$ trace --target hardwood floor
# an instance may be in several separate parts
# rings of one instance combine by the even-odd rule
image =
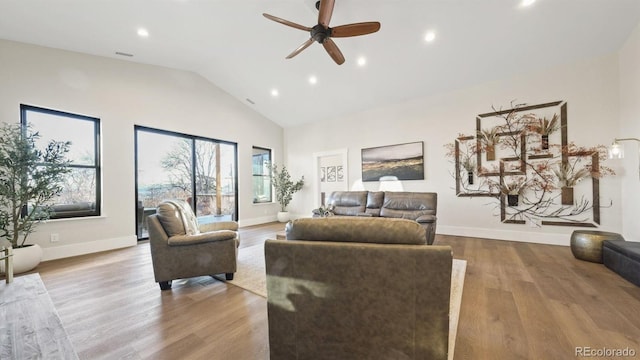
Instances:
[[[593,349],[633,349],[640,359],[640,289],[603,266],[574,259],[568,247],[438,235],[435,243],[452,245],[455,258],[464,259],[468,262],[455,354],[455,359],[576,359],[576,347],[589,347]],[[268,359],[268,337],[265,299],[242,289],[208,277],[174,281],[173,290],[161,292],[154,280],[148,243],[142,242],[136,247],[46,262],[37,268],[80,358],[87,359]],[[242,247],[258,244],[282,229],[281,223],[241,228]]]

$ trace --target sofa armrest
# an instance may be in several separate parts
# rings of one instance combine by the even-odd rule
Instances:
[[[196,235],[178,235],[168,238],[168,246],[177,246],[190,245],[209,242],[223,241],[228,240],[232,240],[236,238],[237,234],[235,231],[227,230],[219,230],[205,233],[201,233]]]
[[[437,219],[438,218],[434,215],[422,215],[415,220],[419,223],[435,223]]]
[[[199,226],[199,231],[203,233],[208,232],[220,230],[228,230],[237,231],[238,229],[238,223],[234,221],[222,221],[220,222],[216,222],[201,224]]]

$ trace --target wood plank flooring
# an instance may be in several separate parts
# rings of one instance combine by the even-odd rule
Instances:
[[[576,359],[576,347],[633,349],[640,359],[640,290],[602,265],[576,260],[567,247],[438,235],[435,243],[452,245],[455,258],[468,260],[455,355],[455,359]],[[154,281],[148,242],[130,248],[46,262],[37,267],[78,354],[81,359],[268,359],[268,341],[266,300],[240,288],[206,277],[174,281],[173,290],[162,292]],[[242,247],[258,244],[283,229],[281,223],[241,228]]]

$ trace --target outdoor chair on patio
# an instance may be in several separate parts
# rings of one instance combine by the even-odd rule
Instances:
[[[238,224],[233,221],[216,222],[199,225],[196,217],[189,204],[184,201],[172,200],[163,202],[158,206],[156,214],[148,216],[149,237],[155,280],[163,291],[170,289],[172,280],[207,275],[225,274],[227,280],[232,280],[236,270],[237,250],[239,245]]]

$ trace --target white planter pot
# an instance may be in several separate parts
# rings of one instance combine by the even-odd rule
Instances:
[[[38,244],[34,244],[29,246],[18,248],[13,248],[13,270],[14,274],[24,273],[33,269],[41,262],[42,258],[42,248]],[[0,272],[4,274],[5,270],[4,261],[0,261]]]
[[[289,221],[290,217],[289,212],[283,212],[281,211],[277,213],[277,217],[278,221],[284,223]]]

